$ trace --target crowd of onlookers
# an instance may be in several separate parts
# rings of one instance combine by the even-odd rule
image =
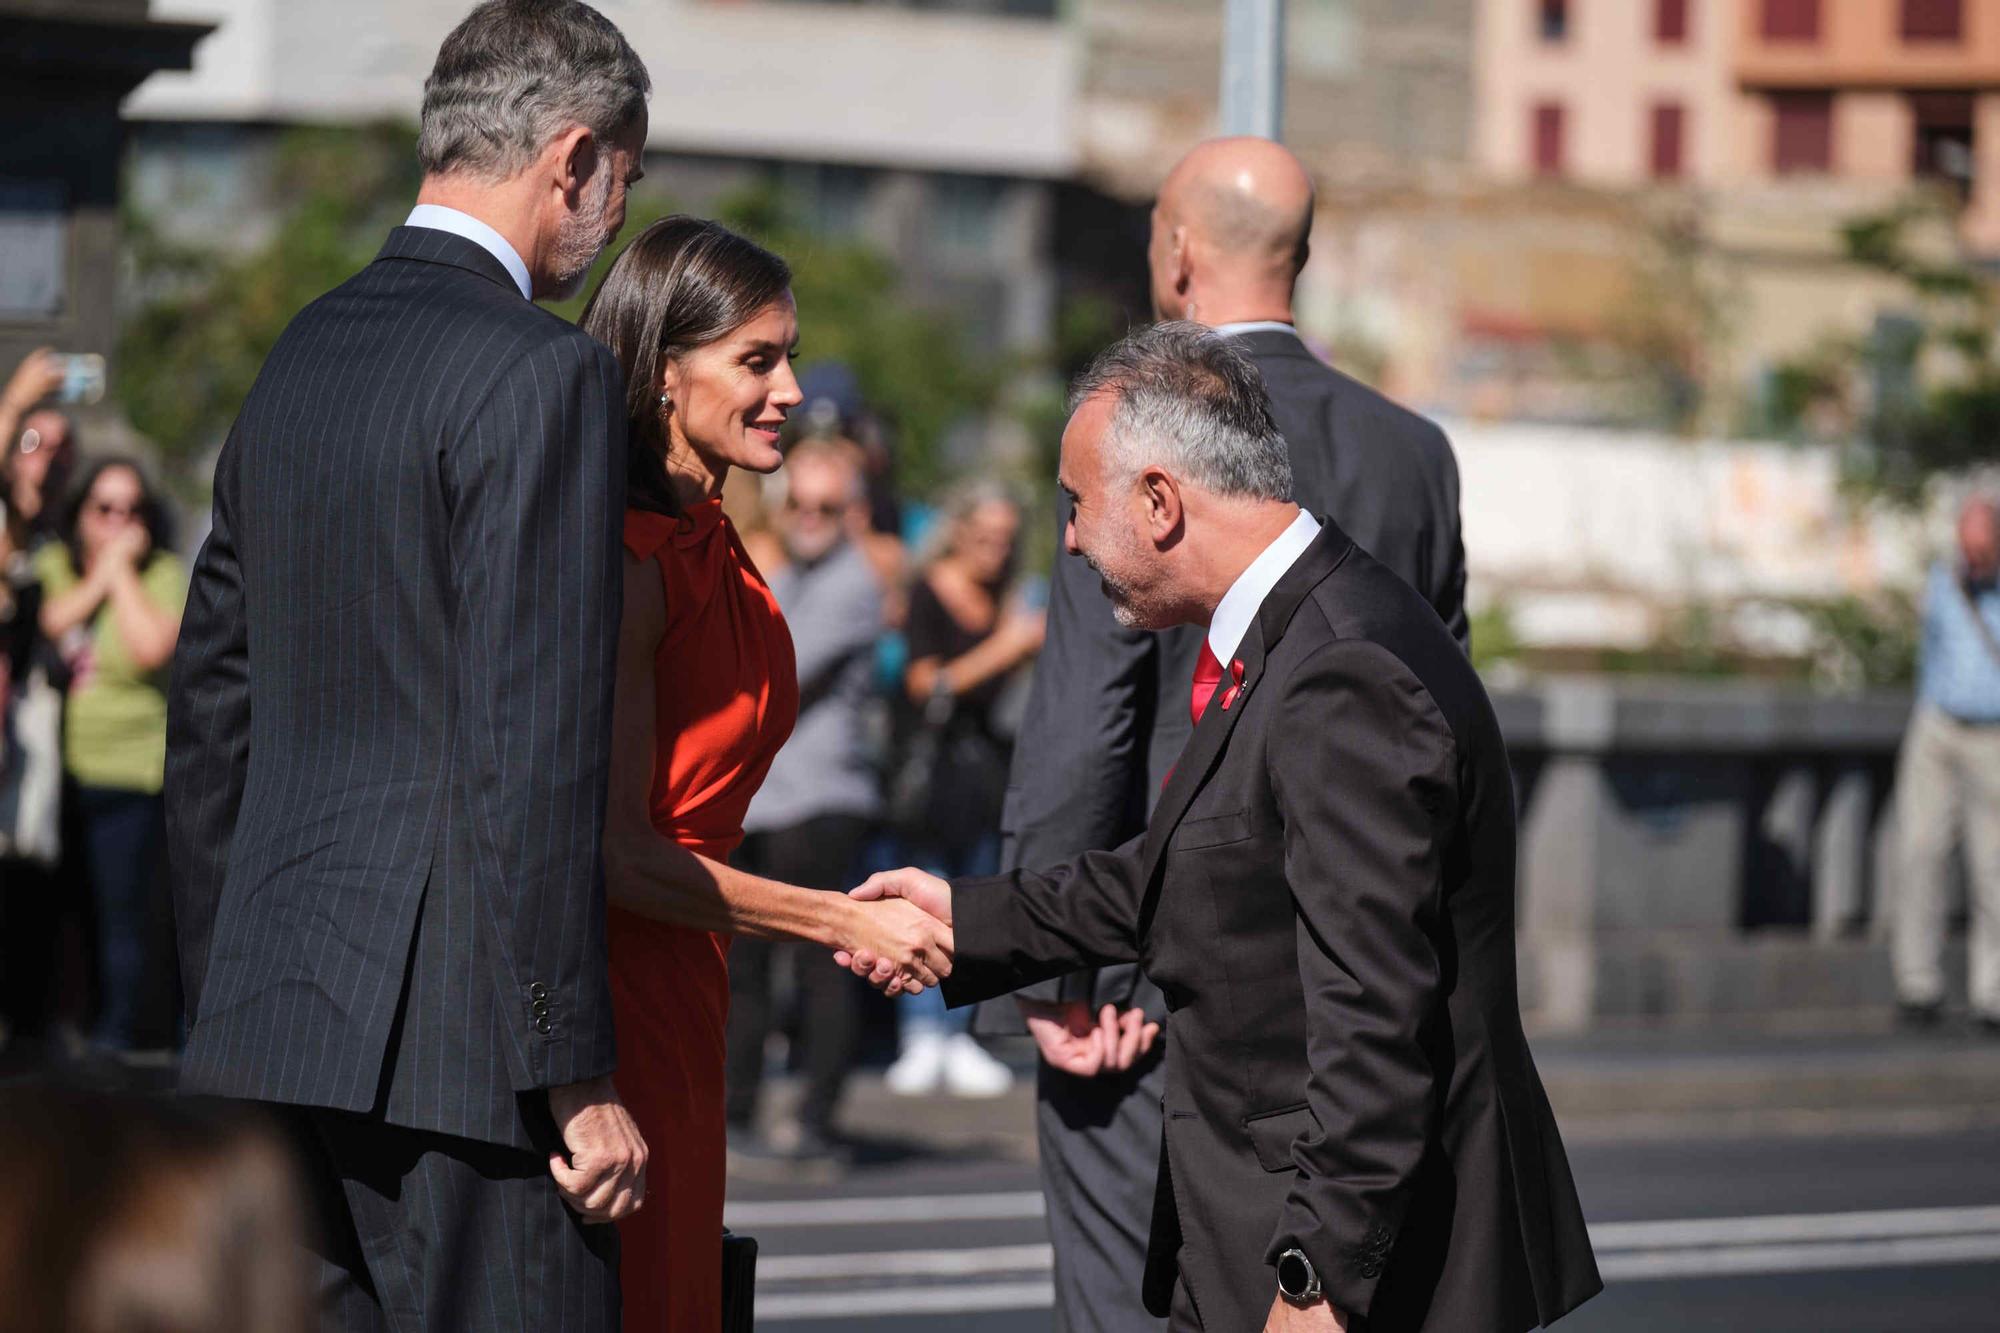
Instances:
[[[0,1044],[0,1059],[12,1065],[59,1059],[102,1063],[107,1069],[169,1063],[182,1031],[164,854],[162,789],[166,722],[166,684],[186,591],[186,569],[174,547],[168,507],[137,458],[85,452],[72,419],[48,401],[64,381],[60,358],[38,350],[15,367],[0,393]]]
[[[935,508],[898,502],[879,428],[833,367],[805,377],[804,433],[775,477],[734,481],[724,500],[782,607],[794,643],[801,704],[799,722],[749,809],[741,865],[779,880],[824,889],[845,889],[873,870],[914,862],[951,876],[995,871],[1015,717],[1024,699],[1024,671],[1042,645],[1041,582],[1018,575],[1021,505],[1003,486],[979,481],[952,489]],[[739,938],[732,947],[728,1093],[732,1164],[739,1170],[838,1161],[846,1154],[835,1121],[843,1084],[872,1032],[895,1035],[887,1086],[901,1095],[993,1096],[1007,1091],[1013,1074],[967,1034],[963,1012],[947,1013],[937,990],[888,1003],[808,948]],[[802,1075],[803,1094],[794,1113],[774,1127],[759,1113],[763,1071],[772,1058],[785,1058]]]

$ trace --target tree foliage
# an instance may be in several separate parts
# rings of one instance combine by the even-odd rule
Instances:
[[[117,389],[126,415],[184,478],[221,441],[279,334],[299,309],[367,264],[414,197],[418,182],[413,133],[403,126],[368,129],[301,129],[286,133],[279,147],[273,194],[281,203],[269,238],[244,248],[202,245],[168,237],[142,216],[128,212],[125,236],[140,302],[123,324]],[[948,312],[928,307],[906,285],[894,260],[857,240],[817,236],[801,223],[777,189],[758,186],[723,201],[718,217],[785,256],[793,265],[805,358],[839,360],[851,366],[872,407],[891,425],[903,485],[923,491],[941,480],[940,441],[956,421],[991,407],[1006,376],[1019,366],[977,363]],[[621,244],[675,208],[666,193],[645,192],[632,199]],[[585,302],[580,298],[550,308],[575,319]],[[585,287],[590,292],[619,248],[613,245]]]
[[[1823,337],[1807,353],[1775,369],[1771,384],[1771,415],[1778,428],[1796,428],[1819,419],[1859,438],[1849,458],[1849,479],[1866,489],[1903,501],[1918,500],[1931,477],[2000,460],[2000,350],[1994,336],[2000,305],[1991,281],[1953,248],[1920,245],[1912,235],[1922,227],[1948,232],[1950,225],[1925,204],[1913,203],[1888,212],[1853,219],[1841,229],[1849,262],[1897,280],[1905,296],[1900,310],[1880,316],[1866,337]]]
[[[284,326],[304,306],[370,261],[399,208],[406,209],[417,184],[413,134],[403,128],[382,127],[360,130],[301,129],[287,133],[279,144],[272,193],[284,203],[270,239],[242,250],[170,238],[130,208],[124,218],[127,250],[140,302],[121,327],[116,388],[121,406],[138,430],[152,440],[171,468],[183,474],[220,442]]]

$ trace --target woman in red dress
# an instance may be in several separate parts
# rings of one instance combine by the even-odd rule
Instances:
[[[673,216],[649,227],[618,257],[584,314],[583,327],[618,356],[627,377],[631,443],[624,542],[625,598],[618,662],[605,852],[611,972],[618,1042],[616,1085],[649,1148],[646,1207],[621,1225],[625,1328],[646,1333],[715,1333],[721,1322],[720,1245],[725,1178],[724,1079],[728,941],[735,934],[811,941],[832,950],[864,948],[894,959],[919,986],[948,972],[949,930],[906,903],[868,903],[761,879],[729,868],[747,805],[796,719],[798,700],[792,645],[776,603],[721,508],[721,488],[732,466],[768,473],[780,467],[779,430],[800,395],[791,367],[798,327],[785,261],[712,222]]]

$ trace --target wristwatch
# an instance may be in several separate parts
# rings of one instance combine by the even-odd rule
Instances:
[[[1286,1250],[1279,1255],[1276,1265],[1278,1288],[1284,1299],[1297,1306],[1308,1306],[1320,1300],[1323,1294],[1320,1280],[1314,1267],[1304,1252],[1295,1247]]]

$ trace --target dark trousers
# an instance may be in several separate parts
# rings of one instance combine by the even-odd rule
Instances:
[[[6,1025],[10,1041],[39,1041],[47,1036],[50,1026],[56,960],[60,950],[61,880],[55,872],[23,860],[0,858],[0,1021]]]
[[[116,1050],[178,1045],[181,1037],[178,984],[170,902],[162,864],[164,853],[164,804],[160,794],[84,786],[75,793],[97,943],[98,1014],[93,1036],[99,1044]]]
[[[776,1021],[776,987],[783,968],[792,967],[799,1000],[799,1041],[808,1088],[800,1110],[800,1123],[824,1135],[831,1130],[841,1094],[857,1048],[862,982],[833,965],[825,950],[815,946],[739,938],[732,943],[729,961],[731,1004],[727,1031],[726,1112],[731,1125],[749,1125],[754,1121],[761,1084],[767,1039]],[[870,823],[861,817],[838,815],[813,818],[794,827],[747,836],[737,861],[754,874],[809,888],[839,891],[853,886],[849,882]]]
[[[546,1154],[394,1126],[373,1117],[308,1107],[275,1108],[294,1143],[317,1224],[309,1262],[320,1329],[333,1333],[447,1333],[454,1330],[619,1332],[618,1228],[583,1223],[563,1204],[549,1173]],[[553,1144],[553,1126],[539,1132]]]
[[[1040,1164],[1053,1252],[1057,1333],[1160,1333],[1163,1321],[1145,1311],[1141,1294],[1160,1158],[1165,1049],[1163,1041],[1133,1070],[1084,1079],[1039,1064],[1036,1117]],[[1189,1315],[1177,1318],[1173,1328],[1194,1327]]]

